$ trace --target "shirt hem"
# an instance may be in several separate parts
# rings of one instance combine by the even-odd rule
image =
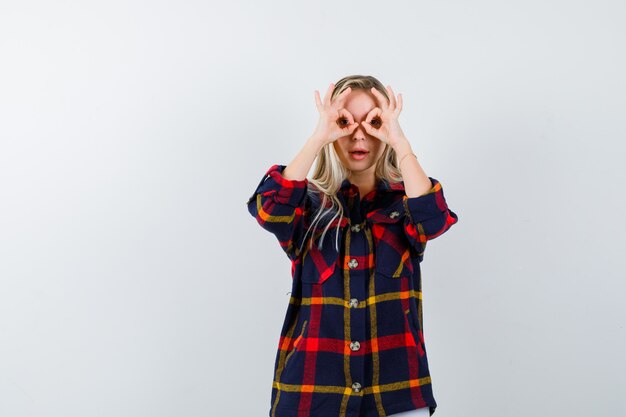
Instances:
[[[401,403],[397,403],[391,406],[385,408],[385,416],[390,416],[402,412],[414,410],[427,407],[429,408],[429,414],[432,416],[435,412],[437,405],[433,398],[425,399],[425,404],[422,406],[415,406],[415,402],[411,401]],[[300,409],[280,407],[275,407],[275,415],[282,417],[296,416],[300,413],[305,412],[310,412],[312,416],[314,414],[325,411],[318,409]],[[374,409],[367,412],[361,412],[357,411],[344,413],[343,417],[378,417],[381,415]],[[270,417],[272,414],[271,409],[270,411]],[[284,416],[283,413],[287,413]]]

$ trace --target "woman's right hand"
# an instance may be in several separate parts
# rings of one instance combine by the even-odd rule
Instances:
[[[345,100],[352,90],[350,86],[331,101],[330,99],[335,87],[334,83],[331,83],[327,91],[323,103],[320,99],[319,92],[315,90],[316,105],[320,115],[318,124],[313,135],[320,138],[322,141],[323,145],[334,142],[338,138],[352,134],[359,124],[355,122],[351,113],[346,110],[343,106]]]

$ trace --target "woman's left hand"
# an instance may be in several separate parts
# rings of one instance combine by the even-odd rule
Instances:
[[[367,133],[388,144],[393,148],[400,141],[405,140],[406,138],[398,122],[398,117],[402,109],[402,94],[398,94],[397,102],[391,86],[387,85],[386,89],[390,98],[390,103],[380,91],[373,87],[371,89],[372,94],[375,96],[380,106],[376,107],[368,113],[365,120],[361,122]],[[374,127],[371,123],[377,119],[380,119],[378,127]]]

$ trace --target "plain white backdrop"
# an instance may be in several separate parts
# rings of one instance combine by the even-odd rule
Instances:
[[[10,417],[267,416],[275,353],[290,289],[290,264],[274,237],[260,228],[244,205],[269,166],[289,163],[318,123],[313,94],[348,74],[374,75],[405,98],[400,122],[427,174],[440,180],[459,223],[428,245],[422,265],[425,333],[438,417],[611,416],[626,415],[626,329],[626,248],[624,142],[626,138],[626,4],[622,1],[594,0],[322,2],[269,1],[118,1],[1,1],[0,15],[0,415]]]

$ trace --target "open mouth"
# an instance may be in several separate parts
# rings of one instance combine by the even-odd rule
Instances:
[[[353,159],[358,160],[362,160],[366,158],[369,153],[369,151],[350,151],[349,153],[352,158]]]

